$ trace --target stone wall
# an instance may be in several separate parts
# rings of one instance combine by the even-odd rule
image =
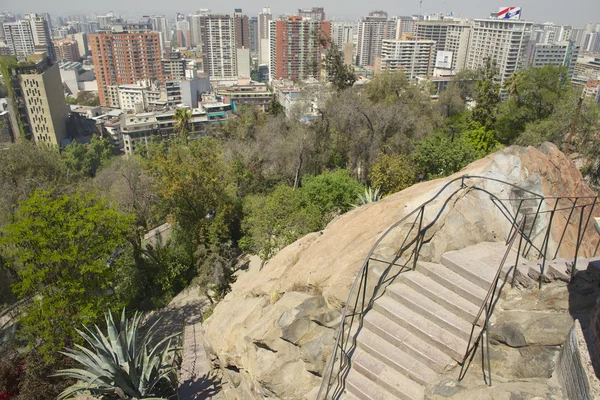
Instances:
[[[564,344],[559,357],[557,370],[559,380],[567,394],[568,398],[574,400],[590,400],[594,398],[590,383],[590,379],[595,379],[595,376],[589,376],[591,364],[581,326],[578,320],[576,320]]]

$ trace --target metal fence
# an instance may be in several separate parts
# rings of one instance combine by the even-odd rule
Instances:
[[[356,347],[356,338],[362,326],[364,316],[372,307],[376,299],[384,293],[385,289],[398,275],[417,268],[422,247],[433,239],[436,225],[447,210],[451,200],[470,191],[484,192],[510,224],[510,230],[505,241],[509,247],[488,294],[481,307],[479,317],[474,321],[470,340],[463,359],[460,379],[462,378],[484,334],[496,300],[498,280],[508,253],[518,238],[519,257],[532,258],[537,257],[542,262],[538,285],[543,286],[546,264],[557,257],[566,235],[574,234],[569,228],[573,223],[577,227],[571,274],[575,271],[576,260],[598,198],[594,196],[546,197],[513,184],[489,177],[465,175],[447,182],[435,195],[388,228],[371,248],[352,285],[342,314],[333,351],[325,371],[317,399],[338,399],[344,391],[346,377],[350,370],[352,355]],[[513,192],[514,197],[502,199],[481,185],[482,181],[502,185]],[[550,247],[552,228],[564,224],[560,238],[554,249]],[[513,268],[512,286],[514,287],[517,268]],[[430,218],[424,219],[427,211]],[[597,252],[600,237],[595,248]],[[490,385],[492,379],[486,379]]]

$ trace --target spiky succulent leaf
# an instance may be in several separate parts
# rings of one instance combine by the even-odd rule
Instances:
[[[120,396],[125,395],[131,398],[165,400],[156,396],[155,391],[162,379],[170,382],[169,377],[175,376],[176,371],[173,365],[174,358],[170,357],[177,349],[172,346],[172,339],[181,333],[170,335],[154,344],[154,331],[160,319],[156,320],[139,341],[138,334],[143,314],[136,312],[129,320],[123,310],[120,320],[116,321],[109,311],[105,316],[107,326],[106,334],[96,326],[92,329],[85,327],[77,332],[83,337],[89,348],[76,344],[74,349],[68,349],[62,353],[78,362],[84,368],[75,368],[58,371],[55,375],[75,378],[78,382],[62,392],[58,399],[66,399],[78,394],[87,393],[94,395],[109,395]]]

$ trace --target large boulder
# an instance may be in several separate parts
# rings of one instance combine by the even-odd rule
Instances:
[[[475,189],[459,191],[446,206],[445,211],[438,217],[438,213],[450,194],[460,187],[461,180],[451,181],[465,175],[491,178],[515,184],[524,189],[547,196],[593,196],[576,167],[553,144],[544,144],[539,149],[513,146],[478,160],[451,177],[420,183],[375,203],[366,205],[340,216],[321,232],[309,234],[283,249],[259,270],[241,273],[232,290],[216,308],[205,324],[207,348],[214,362],[224,373],[224,391],[228,398],[250,399],[269,398],[314,398],[333,345],[340,314],[354,280],[371,248],[385,230],[432,197],[449,183],[440,196],[426,206],[423,223],[437,221],[427,235],[431,240],[421,249],[421,258],[438,262],[444,252],[460,249],[484,241],[505,241],[512,225],[490,199],[490,194],[502,199],[530,196],[525,191],[496,181],[477,178],[465,179],[464,184]],[[389,234],[377,249],[381,253],[392,253],[405,236],[410,224],[405,224]],[[559,255],[565,258],[572,257],[576,243],[577,223],[566,229]],[[553,252],[562,235],[568,211],[560,211],[552,230],[548,247]],[[516,333],[506,328],[498,330],[517,347],[531,343],[533,335],[526,330]],[[549,213],[541,215],[532,227],[532,237],[537,245],[542,243]],[[585,257],[594,251],[596,242],[584,241],[579,253]],[[519,202],[506,202],[511,212],[515,212]],[[552,209],[554,203],[542,203],[541,211]],[[563,324],[556,328],[562,333]]]

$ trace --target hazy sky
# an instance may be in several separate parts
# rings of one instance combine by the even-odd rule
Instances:
[[[104,0],[100,1],[76,0],[2,0],[0,8],[14,12],[48,12],[52,14],[98,13],[103,14],[110,10],[126,15],[130,13],[140,15],[148,13],[157,13],[173,15],[177,12],[189,13],[201,8],[208,8],[215,12],[232,12],[234,8],[241,8],[249,15],[255,15],[266,5],[270,6],[274,15],[295,12],[299,7],[306,8],[314,6],[323,6],[327,16],[352,17],[366,15],[370,10],[381,9],[387,11],[389,15],[409,15],[419,13],[419,0],[402,1],[394,0],[378,0],[362,1],[342,0],[280,1],[269,4],[269,0],[232,0],[210,1],[179,0],[174,2],[166,0]],[[521,6],[523,10],[523,19],[538,22],[551,22],[581,26],[588,22],[600,22],[600,0],[575,0],[571,2],[558,4],[544,0],[521,0],[510,3],[502,1],[479,0],[423,0],[423,13],[451,12],[471,18],[484,18],[502,6]]]

